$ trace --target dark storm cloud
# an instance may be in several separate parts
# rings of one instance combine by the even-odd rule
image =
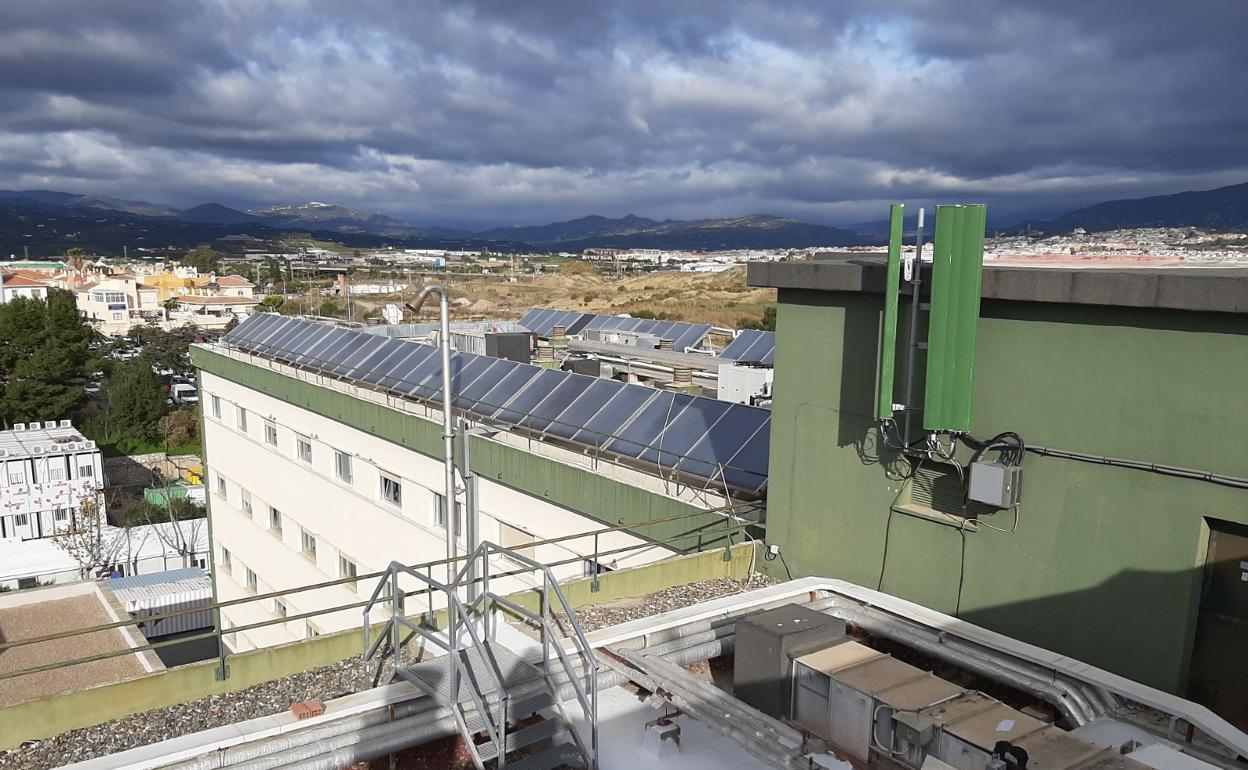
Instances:
[[[629,3],[369,0],[114,2],[68,1],[0,4],[0,171],[4,187],[40,186],[192,204],[209,199],[238,204],[325,198],[423,220],[530,221],[592,213],[709,216],[765,211],[827,221],[874,218],[889,199],[982,199],[1006,211],[1057,210],[1108,197],[1232,183],[1248,177],[1248,107],[1239,78],[1248,67],[1248,13],[1238,1],[1033,2],[990,0],[868,2],[635,0]]]

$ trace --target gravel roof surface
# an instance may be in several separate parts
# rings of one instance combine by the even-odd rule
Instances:
[[[95,593],[4,608],[0,612],[0,641],[14,641],[113,622]],[[35,698],[121,680],[143,674],[145,670],[134,655],[124,655],[8,679],[0,680],[0,707]],[[19,647],[0,652],[0,671],[4,673],[125,649],[128,645],[120,630],[107,630]]]
[[[344,661],[238,691],[134,715],[96,726],[74,730],[0,754],[0,770],[42,770],[113,753],[216,727],[285,711],[296,701],[311,699],[327,700],[357,691],[361,682],[361,661],[357,656]],[[771,584],[771,579],[759,575],[750,580],[714,579],[671,588],[641,597],[630,598],[582,608],[577,615],[586,632]]]

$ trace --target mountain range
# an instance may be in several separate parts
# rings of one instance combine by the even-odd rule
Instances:
[[[886,222],[869,222],[837,228],[768,215],[696,220],[658,220],[632,215],[616,218],[592,216],[538,226],[495,228],[477,232],[435,227],[418,227],[378,213],[322,202],[281,205],[243,211],[213,202],[182,210],[156,203],[47,190],[0,191],[0,244],[33,248],[36,254],[57,253],[73,245],[85,245],[97,250],[120,252],[123,247],[185,248],[228,235],[248,235],[262,240],[275,238],[284,232],[298,232],[363,248],[382,246],[511,250],[533,248],[545,251],[580,251],[590,247],[680,249],[799,248],[809,246],[847,246],[880,243],[886,236]],[[1210,190],[1100,203],[1045,221],[1029,221],[1001,230],[1063,233],[1078,228],[1095,231],[1134,227],[1198,227],[1212,229],[1248,229],[1248,187],[1247,183]]]

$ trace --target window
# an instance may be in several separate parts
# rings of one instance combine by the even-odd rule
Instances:
[[[222,546],[221,553],[221,566],[224,571],[228,573],[232,572],[232,559],[231,552],[226,548]]]
[[[53,467],[49,469],[49,481],[63,481],[65,472],[64,467]]]
[[[254,593],[258,591],[258,579],[256,573],[250,568],[245,568],[245,583],[248,590]]]
[[[223,497],[227,496],[227,486],[226,480],[223,476],[219,475],[217,477],[217,493]]]
[[[321,635],[320,630],[313,625],[310,621],[305,621],[305,639],[312,639]]]
[[[437,527],[444,529],[447,527],[447,517],[445,499],[445,495],[435,492],[433,495],[434,517],[434,522]],[[462,520],[462,514],[457,505],[456,510],[456,528],[457,536],[462,537],[463,533]]]
[[[283,599],[277,598],[279,599],[274,599],[274,611],[276,615],[283,618],[287,617],[288,613],[287,605]]]
[[[280,511],[270,505],[269,512],[269,527],[272,532],[279,536],[282,534],[282,515]]]
[[[317,541],[316,536],[304,529],[301,537],[302,553],[315,561],[317,553]]]
[[[266,443],[272,446],[277,446],[278,440],[276,425],[271,421],[266,420],[264,426],[264,434]]]
[[[14,514],[13,521],[15,526],[28,526],[28,514],[22,513],[20,514]]]
[[[117,321],[119,321],[123,319],[123,314],[121,313],[113,313],[112,316],[112,320]]]
[[[335,470],[338,479],[349,484],[352,482],[352,470],[351,455],[341,451],[335,451]]]
[[[239,407],[237,411],[237,426],[240,431],[247,432],[247,411],[243,408]]]
[[[345,578],[353,578],[350,582],[343,584],[354,590],[356,587],[355,579],[358,573],[358,569],[356,564],[346,556],[340,554],[339,559],[339,576]]]
[[[383,472],[380,475],[380,493],[383,500],[397,507],[401,507],[402,499],[402,491],[400,479]]]
[[[94,478],[94,468],[92,464],[78,466],[78,478]]]
[[[68,521],[70,517],[67,509],[61,508],[56,510],[54,514],[54,518],[56,522],[64,522]]]
[[[18,468],[16,469],[10,469],[8,475],[8,480],[10,485],[19,485],[25,483],[25,474],[23,468]]]
[[[312,445],[309,438],[302,436],[297,436],[297,455],[298,459],[306,463],[312,463]]]
[[[594,577],[605,573],[614,571],[614,567],[598,562],[593,559],[587,559],[582,562],[583,566],[583,577]]]
[[[251,494],[248,490],[242,489],[240,490],[241,504],[241,508],[248,516],[252,516],[252,499]]]
[[[217,419],[221,419],[221,401],[218,395],[212,395],[211,400],[212,416]]]
[[[126,304],[126,295],[121,292],[104,292],[104,302],[111,304]]]

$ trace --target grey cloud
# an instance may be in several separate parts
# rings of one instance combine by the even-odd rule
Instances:
[[[1061,210],[1109,196],[1150,193],[1240,180],[1248,166],[1248,107],[1237,79],[1248,64],[1248,16],[1236,2],[999,2],[995,0],[874,2],[637,0],[626,3],[395,0],[155,3],[67,1],[0,4],[0,170],[7,186],[73,187],[188,205],[210,199],[239,204],[327,198],[427,221],[534,221],[589,213],[712,216],[764,211],[826,221],[860,218],[884,200],[975,196],[1008,211]]]

